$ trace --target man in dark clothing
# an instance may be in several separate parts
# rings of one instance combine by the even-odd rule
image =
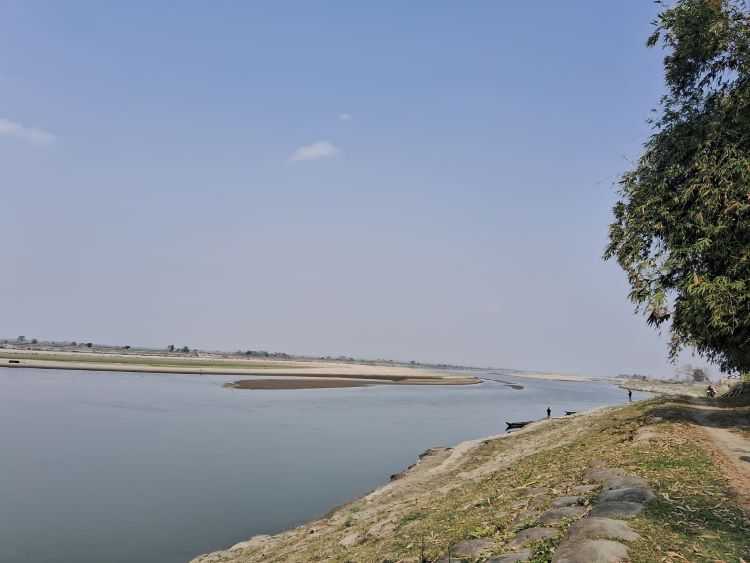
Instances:
[[[629,401],[632,402],[632,390],[628,389],[628,391]]]
[[[549,406],[548,405],[547,412],[547,418],[550,418],[551,414],[551,410]]]

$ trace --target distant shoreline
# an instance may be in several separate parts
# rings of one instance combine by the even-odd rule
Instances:
[[[243,359],[234,357],[195,356],[183,357],[164,355],[117,354],[89,352],[58,352],[0,349],[0,367],[145,373],[160,374],[181,374],[290,377],[350,379],[360,380],[357,385],[347,382],[346,387],[380,384],[425,385],[463,385],[482,383],[480,378],[468,375],[443,372],[429,369],[339,362]],[[234,388],[249,388],[246,383]],[[276,388],[291,388],[276,383]],[[314,388],[311,383],[304,388]],[[326,382],[325,387],[335,386]]]
[[[347,360],[313,359],[301,357],[280,358],[272,355],[268,357],[245,357],[237,354],[205,352],[162,352],[146,350],[82,350],[18,348],[0,348],[0,367],[97,371],[111,371],[160,374],[190,374],[244,376],[283,376],[366,379],[372,384],[394,383],[412,385],[461,385],[482,383],[485,374],[549,381],[583,382],[602,381],[620,383],[620,378],[496,368],[478,368],[400,364],[391,362]],[[483,372],[475,376],[470,372]]]
[[[611,378],[582,375],[564,374],[539,372],[505,369],[492,369],[487,372],[494,375],[518,377],[548,381],[592,382],[590,381],[616,381]]]
[[[710,382],[695,383],[697,382],[682,382],[666,381],[630,379],[620,378],[615,381],[621,389],[626,389],[668,395],[678,395],[705,396],[707,387]],[[719,394],[724,391],[729,389],[728,385],[720,383],[712,383]]]

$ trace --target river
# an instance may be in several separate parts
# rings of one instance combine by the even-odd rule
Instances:
[[[335,389],[257,391],[228,389],[222,386],[236,376],[174,375],[0,368],[0,560],[17,563],[127,563],[183,563],[201,553],[226,548],[255,534],[274,533],[313,518],[388,481],[389,476],[412,464],[423,450],[504,432],[505,422],[545,417],[548,404],[554,415],[627,401],[627,392],[607,382],[561,382],[482,374],[475,374],[524,386],[521,390],[495,380],[471,386],[381,386]],[[634,393],[634,399],[646,397],[646,393]]]

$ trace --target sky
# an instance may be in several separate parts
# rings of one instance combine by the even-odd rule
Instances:
[[[646,120],[663,91],[660,50],[644,47],[658,7],[650,0],[348,2],[344,1],[203,2],[0,0],[0,249],[0,336],[136,345],[265,350],[301,354],[384,358],[600,375],[631,373],[672,376],[665,340],[633,312],[624,274],[615,263],[601,261],[618,177],[637,158],[650,132]]]

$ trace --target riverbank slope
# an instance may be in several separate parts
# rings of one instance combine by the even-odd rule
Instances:
[[[436,448],[423,454],[418,463],[384,486],[305,525],[271,536],[258,536],[227,550],[195,558],[194,563],[245,563],[259,561],[410,562],[442,560],[455,545],[480,548],[468,561],[482,561],[493,555],[527,549],[533,561],[550,561],[565,538],[573,520],[584,517],[599,498],[600,482],[589,479],[591,466],[604,466],[646,481],[656,497],[628,522],[636,536],[622,541],[632,562],[673,561],[739,561],[750,552],[749,492],[740,480],[730,479],[720,453],[716,452],[691,410],[701,399],[658,398],[619,407],[608,407],[568,417],[541,421],[515,433],[462,443],[453,448]],[[712,418],[712,424],[745,416],[742,405],[733,404],[721,409],[726,418]],[[566,517],[539,522],[553,505],[572,503]],[[710,403],[707,408],[717,408],[718,403]]]
[[[708,383],[669,381],[649,379],[642,380],[636,379],[619,378],[615,380],[621,388],[625,389],[669,395],[682,395],[698,397],[705,397]],[[723,383],[714,383],[713,385],[718,395],[730,389],[730,385]]]

